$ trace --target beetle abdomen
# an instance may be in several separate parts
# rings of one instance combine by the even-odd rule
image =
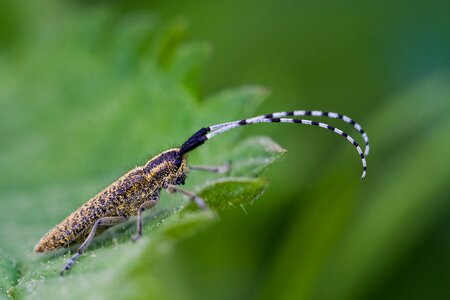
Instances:
[[[77,241],[84,235],[88,234],[96,220],[104,217],[117,216],[120,208],[125,205],[129,197],[134,197],[136,202],[142,201],[135,194],[135,185],[144,186],[148,183],[141,168],[135,168],[123,176],[106,188],[67,217],[45,235],[41,239],[35,247],[35,252],[49,252],[68,245],[69,243]],[[129,213],[126,210],[124,214]]]

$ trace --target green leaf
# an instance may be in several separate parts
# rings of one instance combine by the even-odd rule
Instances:
[[[203,198],[207,203],[208,206],[215,209],[223,209],[235,207],[250,203],[252,203],[261,196],[267,186],[267,182],[263,179],[243,178],[227,178],[223,179],[217,180],[209,184],[200,191],[199,196]]]
[[[9,171],[0,173],[0,217],[2,221],[0,240],[4,252],[0,252],[0,296],[24,299],[48,299],[57,296],[67,299],[76,299],[164,297],[173,293],[170,284],[159,281],[154,269],[160,259],[169,256],[178,242],[191,236],[217,220],[216,210],[242,206],[256,200],[265,190],[268,182],[254,177],[283,155],[285,150],[266,137],[251,138],[238,143],[239,130],[215,139],[191,154],[190,163],[211,164],[233,161],[232,178],[220,178],[214,174],[191,173],[185,189],[199,192],[209,205],[209,209],[192,211],[183,210],[188,201],[179,196],[162,193],[159,205],[146,214],[143,238],[136,243],[130,242],[130,235],[135,232],[135,219],[110,229],[98,236],[66,277],[60,278],[59,271],[71,254],[65,248],[46,255],[32,253],[33,246],[43,234],[119,176],[167,148],[180,145],[201,126],[248,117],[268,94],[264,88],[256,86],[229,89],[202,99],[198,73],[210,47],[199,43],[184,44],[181,38],[186,26],[184,20],[168,23],[153,15],[143,15],[117,20],[109,10],[95,9],[80,13],[76,10],[64,14],[64,26],[47,26],[58,22],[61,8],[56,6],[28,18],[36,29],[36,37],[23,37],[23,50],[14,58],[0,57],[0,132],[2,136],[0,147],[0,169]],[[26,83],[26,88],[19,88],[18,82]],[[118,281],[121,289],[115,288]]]
[[[287,150],[284,149],[267,137],[254,137],[248,138],[238,144],[233,150],[230,156],[230,160],[232,164],[231,176],[257,176],[268,167],[287,153]]]
[[[256,178],[234,178],[223,178],[212,181],[206,185],[197,193],[206,203],[208,207],[217,210],[221,210],[229,208],[233,208],[247,204],[252,203],[260,197],[263,193],[268,184],[266,180]],[[186,206],[184,211],[188,211],[197,210],[195,203],[191,203],[187,206]]]
[[[19,277],[19,269],[16,260],[11,258],[7,255],[0,249],[0,299],[9,295],[11,291],[11,287],[16,284]]]

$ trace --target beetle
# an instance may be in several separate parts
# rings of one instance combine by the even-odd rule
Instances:
[[[356,149],[361,159],[363,170],[361,180],[366,176],[367,165],[365,157],[369,152],[369,139],[363,128],[350,117],[334,112],[297,110],[266,114],[247,119],[223,123],[201,128],[185,141],[180,147],[167,150],[152,158],[143,166],[136,167],[108,186],[71,214],[42,237],[35,247],[35,252],[49,252],[67,246],[71,243],[81,243],[77,251],[67,262],[61,271],[61,275],[70,270],[74,263],[85,251],[98,231],[99,227],[111,226],[125,222],[131,216],[137,215],[136,234],[132,236],[132,240],[136,241],[142,236],[143,212],[155,206],[158,202],[161,190],[163,189],[171,193],[178,192],[186,196],[201,208],[206,208],[205,201],[195,194],[178,186],[184,184],[189,170],[199,170],[223,173],[228,170],[229,166],[187,166],[187,154],[215,136],[230,130],[250,124],[263,123],[289,123],[309,125],[327,129],[347,139]],[[291,118],[289,117],[302,116],[325,117],[342,120],[352,125],[361,134],[365,144],[364,152],[352,137],[343,131],[327,124],[306,119]]]

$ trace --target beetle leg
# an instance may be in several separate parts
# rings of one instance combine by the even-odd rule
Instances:
[[[189,199],[190,200],[196,203],[198,207],[202,209],[206,208],[206,205],[203,199],[192,192],[185,190],[175,185],[169,184],[166,189],[169,193],[179,192],[184,195],[188,197]]]
[[[142,236],[143,215],[143,213],[144,211],[153,207],[158,203],[158,198],[154,198],[154,199],[147,201],[141,204],[138,210],[137,221],[137,233],[131,237],[132,241],[135,241],[141,238]]]
[[[75,262],[83,253],[90,244],[91,243],[97,229],[97,227],[101,225],[106,226],[110,226],[118,224],[123,222],[127,220],[127,218],[123,216],[118,216],[120,217],[107,217],[99,219],[95,222],[89,234],[77,251],[67,262],[63,269],[61,270],[60,275],[63,276],[65,272],[69,271]]]
[[[231,167],[231,162],[229,161],[225,163],[225,164],[217,166],[205,165],[189,166],[190,171],[191,170],[195,170],[204,171],[222,174],[225,173],[229,172]]]

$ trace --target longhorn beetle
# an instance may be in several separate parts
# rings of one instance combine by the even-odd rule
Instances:
[[[316,126],[327,129],[347,139],[357,150],[362,162],[363,170],[361,180],[365,177],[367,168],[365,157],[369,152],[369,140],[367,135],[359,124],[347,116],[332,112],[299,110],[295,111],[272,113],[242,120],[218,124],[202,128],[195,133],[184,142],[181,147],[167,150],[149,160],[144,166],[134,168],[88,201],[42,237],[35,247],[35,252],[49,252],[68,245],[74,242],[82,242],[76,253],[68,260],[61,272],[61,276],[69,270],[90,244],[99,226],[112,226],[126,221],[130,216],[137,215],[137,233],[132,236],[132,240],[138,240],[142,235],[143,212],[155,206],[158,202],[161,188],[171,193],[180,192],[196,203],[201,208],[206,208],[206,203],[193,193],[177,186],[184,183],[189,170],[199,170],[222,173],[228,170],[228,166],[187,166],[187,154],[215,136],[241,126],[259,123],[292,123]],[[293,116],[307,116],[336,118],[352,125],[362,136],[365,143],[365,151],[363,152],[358,144],[351,136],[339,129],[323,123],[305,119],[285,118]]]

